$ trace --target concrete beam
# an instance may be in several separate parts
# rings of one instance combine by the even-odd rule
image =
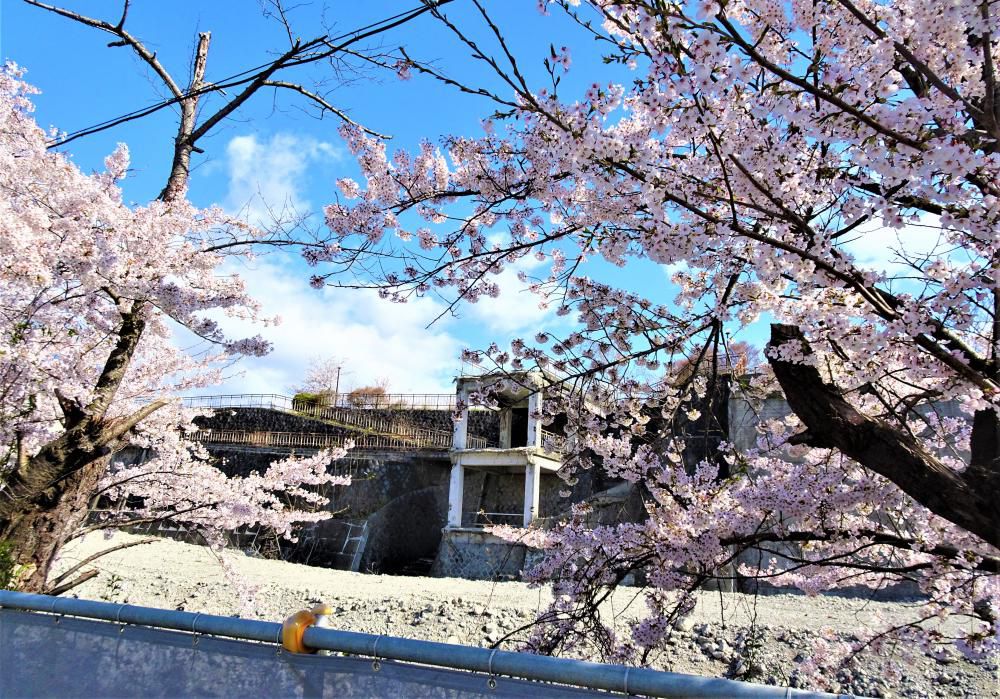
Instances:
[[[462,522],[464,487],[464,467],[460,464],[456,464],[452,466],[450,478],[449,493],[448,515],[447,524],[448,528],[462,527]]]
[[[536,463],[529,463],[525,468],[525,491],[523,521],[525,527],[529,526],[534,519],[539,516],[540,476],[540,466]]]
[[[537,391],[529,395],[528,400],[528,423],[527,446],[540,448],[542,445],[542,421],[534,416],[540,413],[542,406],[542,398],[541,387]]]
[[[452,464],[460,464],[467,468],[490,470],[505,470],[511,473],[520,473],[526,464],[538,464],[543,471],[550,472],[556,472],[562,467],[561,458],[532,447],[519,447],[508,449],[481,449],[473,450],[467,449],[460,452],[451,451],[450,456]]]

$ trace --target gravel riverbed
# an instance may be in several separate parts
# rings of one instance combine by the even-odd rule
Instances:
[[[547,591],[516,582],[496,583],[449,578],[367,575],[250,557],[235,551],[222,552],[227,562],[256,591],[251,602],[230,583],[216,555],[204,547],[163,539],[110,553],[91,564],[100,574],[66,594],[91,599],[279,621],[291,613],[323,601],[335,607],[333,626],[347,630],[470,645],[490,645],[533,619],[552,599]],[[655,659],[654,668],[719,677],[742,670],[753,660],[761,681],[783,685],[799,685],[794,669],[796,658],[808,657],[817,634],[844,639],[882,618],[898,624],[917,617],[920,602],[891,603],[832,596],[815,598],[786,594],[752,596],[704,592],[694,612],[674,631],[668,652]],[[863,696],[946,697],[1000,697],[997,658],[973,664],[955,653],[936,659],[920,653],[907,660],[904,677],[889,681],[876,658],[868,659],[857,669],[841,671],[833,680],[831,690]],[[97,551],[139,538],[118,532],[109,540],[96,533],[67,546],[57,566],[57,572]],[[635,592],[621,589],[611,602],[624,624],[642,604],[629,604]],[[756,651],[749,655],[746,643],[751,625],[757,628]]]

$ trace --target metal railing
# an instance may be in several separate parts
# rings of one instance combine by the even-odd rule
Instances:
[[[407,417],[399,418],[394,415],[386,416],[384,412],[365,409],[336,407],[314,406],[296,403],[293,412],[298,415],[302,415],[315,419],[343,424],[390,434],[405,434],[414,428]]]
[[[542,429],[542,448],[549,453],[557,454],[561,454],[565,451],[566,441],[565,436]]]
[[[443,410],[454,408],[454,395],[449,408],[443,399],[449,397],[442,394],[393,394],[377,398],[408,399],[395,401],[392,408],[378,408],[375,404],[362,406],[314,405],[279,394],[228,394],[213,396],[197,396],[183,399],[186,407],[219,409],[232,408],[259,408],[285,411],[311,418],[376,432],[382,437],[430,443],[443,448],[450,448],[452,441],[452,431],[413,427],[406,419],[400,419],[377,412],[386,409],[412,410],[425,409]],[[496,442],[485,437],[469,435],[467,439],[469,448],[488,448],[496,446]],[[431,399],[438,399],[439,408],[430,406]],[[267,446],[285,446],[275,443]]]
[[[457,397],[453,394],[388,394],[348,393],[335,395],[332,400],[326,403],[326,407],[339,408],[400,410],[451,410],[455,408]]]
[[[293,398],[279,394],[224,394],[186,397],[182,399],[183,405],[190,408],[210,408],[214,409],[233,408],[263,408],[285,410],[293,410]]]
[[[352,442],[354,450],[448,450],[451,446],[450,434],[446,441],[435,434],[428,435],[414,434],[405,436],[374,434],[342,435],[323,433],[254,431],[205,429],[188,434],[188,439],[209,444],[226,444],[256,447],[273,447],[318,449],[341,448]]]
[[[657,697],[831,697],[835,695],[707,677],[524,653],[346,631],[310,626],[303,632],[302,643],[308,648],[388,660],[503,676],[637,695]],[[202,634],[278,645],[282,637],[282,624],[241,618],[24,593],[0,590],[0,614],[5,610],[32,612],[42,615],[64,616],[197,634]],[[97,672],[92,666],[80,672]]]
[[[334,409],[338,408],[376,410],[454,410],[456,403],[455,394],[362,394],[341,393],[328,398],[319,403],[300,400],[281,394],[234,394],[195,396],[182,398],[184,405],[188,407],[227,408],[249,408],[256,407],[292,410],[303,412],[313,408],[320,409]]]
[[[494,440],[484,437],[472,435],[467,435],[466,442],[466,448],[471,449],[482,449],[497,448],[499,444]]]
[[[472,528],[482,528],[495,525],[509,525],[517,527],[523,526],[524,518],[523,512],[489,512],[479,510],[475,511],[463,511],[462,526]]]

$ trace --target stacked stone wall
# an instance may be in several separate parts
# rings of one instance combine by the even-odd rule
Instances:
[[[506,581],[519,579],[522,571],[525,567],[528,550],[527,546],[507,542],[485,532],[465,530],[445,530],[435,562],[430,573],[437,577],[457,577],[480,580]]]
[[[316,433],[336,435],[350,435],[356,431],[282,411],[263,408],[228,408],[217,410],[210,416],[196,418],[195,423],[200,429],[227,430],[254,432],[293,432]]]
[[[196,418],[195,422],[201,429],[233,430],[253,432],[261,431],[280,432],[307,432],[338,435],[356,434],[358,430],[334,425],[326,421],[284,411],[265,408],[228,408],[216,410],[214,415]],[[345,422],[350,422],[350,413],[356,413],[359,419],[389,426],[396,430],[428,430],[451,432],[453,428],[452,414],[451,410],[399,410],[358,408],[354,409],[341,408],[347,415]],[[492,443],[499,443],[499,414],[491,411],[475,410],[469,412],[469,434],[488,439]]]

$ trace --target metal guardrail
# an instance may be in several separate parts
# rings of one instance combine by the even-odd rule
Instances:
[[[303,401],[297,401],[292,397],[280,394],[229,394],[186,397],[182,399],[185,407],[228,408],[243,408],[262,407],[306,412],[310,409],[334,409],[338,408],[376,410],[454,410],[456,403],[455,394],[375,394],[353,395],[349,393],[341,393],[319,404]]]
[[[498,650],[337,630],[310,626],[305,630],[302,640],[306,647],[375,658],[538,681],[651,697],[772,697],[821,698],[835,695],[707,677]],[[280,644],[282,627],[279,623],[79,599],[55,597],[0,590],[0,608],[96,620],[275,644]]]
[[[182,398],[182,402],[185,407],[194,408],[265,408],[287,410],[293,410],[293,401],[290,397],[279,394],[223,394],[219,395],[194,396]]]
[[[190,433],[188,439],[209,444],[228,444],[255,447],[276,447],[322,449],[343,448],[349,443],[353,443],[353,450],[447,450],[451,448],[450,434],[447,440],[423,437],[419,435],[401,436],[374,434],[340,435],[321,433],[252,431],[206,429]]]
[[[524,516],[523,512],[488,512],[477,510],[463,512],[463,519],[462,523],[463,527],[477,528],[505,524],[518,527],[523,526]]]

